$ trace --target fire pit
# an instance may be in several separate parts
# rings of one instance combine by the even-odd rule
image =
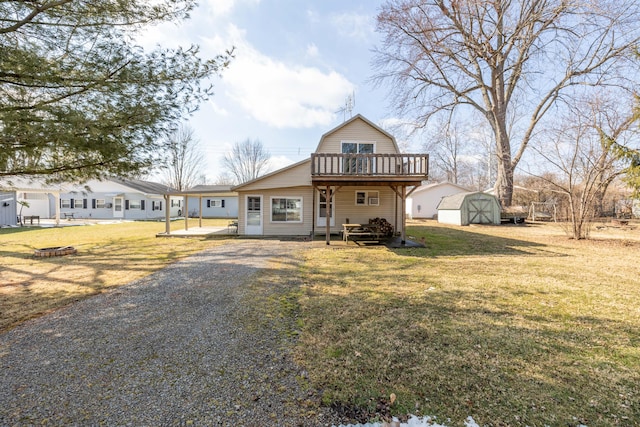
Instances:
[[[61,256],[73,254],[77,254],[77,250],[72,246],[65,246],[61,247],[56,247],[36,249],[34,252],[34,256],[39,257],[46,257]]]

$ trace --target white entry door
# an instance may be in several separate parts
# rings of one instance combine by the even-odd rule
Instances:
[[[116,218],[123,218],[124,214],[123,207],[123,198],[121,197],[114,197],[113,200],[113,217]]]
[[[326,190],[319,190],[318,192],[319,194],[318,199],[317,222],[318,227],[326,227],[327,205]],[[333,199],[330,206],[331,208],[330,226],[335,226],[335,204]],[[335,200],[335,192],[332,188],[330,192],[334,195],[333,197]]]
[[[263,235],[262,212],[262,196],[246,196],[246,215],[245,234],[250,235]]]

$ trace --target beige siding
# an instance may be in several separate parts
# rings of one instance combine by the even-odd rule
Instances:
[[[335,197],[335,226],[331,228],[331,233],[339,233],[342,229],[342,224],[347,222],[352,223],[368,223],[369,220],[375,218],[384,218],[394,226],[394,231],[399,230],[401,217],[400,212],[402,210],[401,201],[389,187],[381,186],[372,186],[370,187],[343,187],[338,190]],[[356,205],[356,191],[377,191],[379,195],[379,206],[362,206]],[[326,227],[316,227],[316,234],[325,234]],[[396,198],[397,200],[397,209],[396,206]]]
[[[239,223],[239,227],[238,231],[240,235],[245,234],[245,227],[244,218],[246,218],[246,196],[251,195],[262,195],[263,199],[262,208],[263,236],[307,236],[311,233],[313,217],[313,194],[312,187],[293,187],[264,190],[258,192],[254,191],[239,192],[239,216],[242,220]],[[302,223],[292,222],[287,223],[271,222],[271,199],[274,197],[302,197]]]
[[[341,142],[356,142],[371,142],[375,143],[375,154],[397,154],[398,152],[391,138],[370,125],[361,119],[357,119],[325,136],[321,141],[316,151],[319,153],[342,153]]]
[[[311,186],[311,161],[307,160],[292,167],[282,169],[253,182],[249,183],[238,188],[238,192],[248,192],[266,189],[285,187],[290,187],[294,185],[300,186],[307,185]]]

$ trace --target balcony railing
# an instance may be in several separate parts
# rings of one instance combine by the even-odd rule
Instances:
[[[413,178],[426,179],[428,175],[428,154],[352,154],[330,153],[311,153],[311,177],[376,177]]]

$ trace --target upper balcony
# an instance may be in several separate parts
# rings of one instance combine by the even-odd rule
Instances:
[[[389,183],[408,185],[420,185],[421,181],[428,179],[428,154],[353,154],[331,153],[311,153],[311,171],[312,181],[317,184],[341,183],[345,184],[352,183],[362,185],[381,185]]]

